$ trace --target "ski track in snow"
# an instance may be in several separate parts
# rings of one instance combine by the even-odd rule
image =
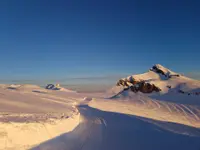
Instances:
[[[49,150],[57,149],[68,150],[119,150],[124,149],[128,150],[137,149],[144,150],[148,149],[153,150],[159,150],[161,149],[166,150],[170,149],[175,150],[179,149],[186,150],[190,149],[197,150],[200,146],[199,139],[200,141],[200,130],[196,128],[192,128],[181,125],[171,124],[167,122],[165,127],[164,121],[160,123],[157,121],[140,118],[135,116],[102,111],[89,107],[85,105],[77,106],[83,118],[78,127],[74,129],[71,133],[67,133],[60,136],[45,143],[43,143],[39,146],[32,149],[33,150],[47,150],[44,148],[49,147]],[[61,147],[59,141],[70,138],[71,136],[72,140],[71,139],[69,144],[67,140],[64,142],[67,143],[65,146]],[[174,129],[178,127],[183,131],[188,129],[186,133],[176,133]],[[188,136],[193,132],[196,136]],[[135,110],[128,108],[131,112]],[[162,144],[167,144],[167,146]],[[139,144],[144,143],[141,145]]]

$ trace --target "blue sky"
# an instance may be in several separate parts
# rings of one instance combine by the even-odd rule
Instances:
[[[25,79],[36,80],[46,80],[54,79],[59,80],[68,78],[93,77],[109,77],[113,75],[117,78],[124,75],[143,72],[148,69],[154,64],[159,63],[178,72],[184,73],[199,79],[200,65],[200,34],[199,1],[179,1],[169,0],[165,1],[155,0],[148,0],[144,1],[136,0],[95,0],[10,0],[0,2],[0,16],[1,20],[0,27],[0,61],[0,71],[2,80],[21,80]]]

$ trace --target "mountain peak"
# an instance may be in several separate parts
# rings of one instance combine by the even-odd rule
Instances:
[[[170,78],[170,77],[175,75],[178,76],[180,76],[178,74],[163,66],[159,64],[156,64],[149,70],[159,74],[161,74],[168,78]]]
[[[200,82],[186,77],[177,73],[176,73],[165,67],[159,64],[155,64],[149,71],[141,74],[132,75],[124,78],[122,78],[116,83],[116,87],[113,88],[112,91],[115,91],[116,94],[122,92],[129,90],[135,93],[139,92],[144,93],[149,93],[158,92],[161,94],[171,93],[176,93],[196,96],[200,94]]]
[[[162,69],[169,69],[165,67],[160,64],[155,64],[152,68],[154,67]]]
[[[145,93],[150,93],[154,91],[158,92],[161,91],[161,87],[160,89],[159,87],[162,82],[163,85],[164,81],[170,80],[171,78],[175,78],[180,77],[180,75],[159,64],[155,64],[148,72],[141,74],[128,76],[128,77],[120,79],[117,83],[117,86],[122,86],[126,89],[131,87],[133,92],[137,91],[135,92],[139,91]]]

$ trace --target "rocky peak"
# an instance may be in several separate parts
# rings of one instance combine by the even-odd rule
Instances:
[[[157,64],[155,65],[149,70],[154,72],[160,74],[164,76],[168,79],[172,77],[179,77],[180,75],[172,71],[167,68],[166,68],[163,66],[159,64]]]
[[[150,72],[144,73],[144,74],[128,76],[128,77],[120,79],[117,83],[117,86],[121,86],[125,88],[123,89],[129,89],[133,91],[133,92],[137,92],[139,91],[145,93],[147,93],[158,92],[162,90],[154,84],[155,83],[150,81],[153,80],[168,80],[173,77],[179,77],[180,75],[159,64],[155,64],[150,70]]]

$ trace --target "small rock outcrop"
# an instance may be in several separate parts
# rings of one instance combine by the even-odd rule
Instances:
[[[59,84],[53,85],[55,84],[49,84],[44,88],[52,90],[60,90],[61,88]]]

